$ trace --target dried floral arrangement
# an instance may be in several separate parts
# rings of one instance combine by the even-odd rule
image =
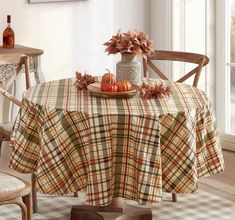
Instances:
[[[171,87],[166,85],[165,83],[161,82],[162,83],[157,83],[153,86],[147,85],[149,84],[144,83],[140,86],[139,91],[140,97],[144,99],[157,98],[162,99],[160,98],[168,97],[173,94],[172,88]]]
[[[88,74],[85,72],[83,76],[82,73],[77,71],[76,74],[76,80],[75,84],[79,90],[87,90],[87,86],[90,84],[94,83],[95,81],[95,77],[91,76],[93,75]]]
[[[104,45],[107,46],[105,52],[108,52],[108,54],[127,53],[131,53],[137,55],[141,55],[144,57],[151,56],[154,52],[154,50],[150,47],[153,45],[153,41],[151,41],[148,37],[148,35],[143,32],[141,32],[134,30],[130,30],[127,32],[122,32],[119,30],[117,34],[113,36],[112,37],[109,41],[105,42]]]

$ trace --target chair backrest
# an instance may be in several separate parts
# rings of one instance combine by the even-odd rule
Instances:
[[[179,79],[178,78],[177,82],[183,82],[193,75],[194,75],[194,79],[193,84],[194,87],[197,87],[202,68],[209,63],[209,59],[207,56],[199,54],[193,53],[184,52],[172,51],[168,51],[158,50],[156,51],[155,51],[154,55],[149,58],[143,58],[144,77],[148,77],[148,66],[150,66],[153,70],[160,78],[165,80],[169,80],[166,76],[152,61],[153,60],[177,61],[188,63],[198,64],[197,65],[194,69],[187,73]]]
[[[8,99],[19,106],[21,105],[21,102],[13,95],[8,92],[8,90],[12,85],[21,71],[23,66],[24,66],[25,80],[26,89],[30,88],[29,67],[29,60],[28,56],[20,54],[18,55],[9,55],[11,54],[6,55],[0,54],[0,94],[1,94]]]

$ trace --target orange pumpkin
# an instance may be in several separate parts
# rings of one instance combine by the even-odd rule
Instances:
[[[105,83],[101,83],[101,91],[106,92],[117,92],[118,90],[118,88],[116,84],[110,84],[106,83],[105,85]]]
[[[101,84],[115,84],[116,82],[116,76],[113,74],[107,69],[105,69],[109,72],[107,73],[105,73],[102,77]]]
[[[128,89],[128,91],[130,91],[132,87],[131,83],[129,81],[125,81],[122,83],[125,83]]]
[[[124,92],[128,91],[128,87],[127,87],[126,83],[120,82],[117,83],[118,91],[119,92]]]

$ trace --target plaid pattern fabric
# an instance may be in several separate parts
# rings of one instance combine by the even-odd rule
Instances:
[[[161,99],[154,99],[142,100],[137,96],[127,99],[106,99],[92,96],[86,91],[78,91],[74,85],[75,79],[65,79],[38,85],[26,91],[22,104],[15,123],[11,143],[12,149],[11,168],[22,173],[28,173],[35,172],[37,176],[37,187],[40,192],[52,194],[64,194],[85,189],[87,196],[87,203],[91,205],[108,205],[113,197],[122,197],[138,201],[139,204],[150,204],[161,200],[162,190],[168,192],[185,193],[194,192],[197,188],[197,178],[223,172],[224,164],[221,149],[215,124],[214,112],[204,92],[187,85],[171,82],[166,82],[172,85],[174,93],[172,97]],[[147,83],[154,84],[157,80],[148,80]]]

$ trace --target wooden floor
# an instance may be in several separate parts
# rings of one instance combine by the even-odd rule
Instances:
[[[205,178],[201,178],[199,182],[204,183],[215,188],[219,189],[231,194],[235,195],[235,152],[224,150],[223,149],[223,153],[225,162],[225,170],[223,173]]]

